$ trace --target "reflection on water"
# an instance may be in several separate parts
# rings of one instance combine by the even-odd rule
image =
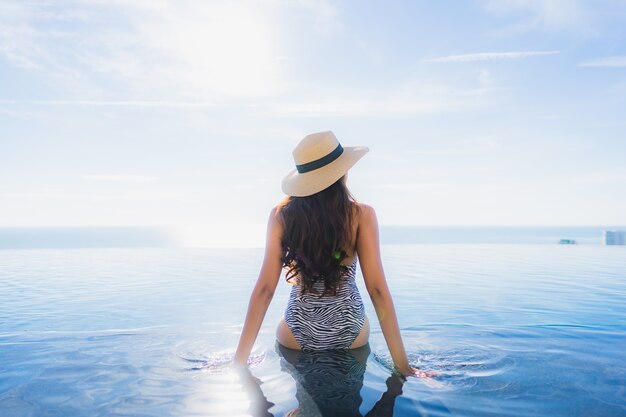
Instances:
[[[406,379],[397,373],[392,373],[386,380],[387,389],[369,412],[362,414],[359,410],[363,400],[361,394],[368,357],[371,351],[369,344],[349,351],[336,350],[317,352],[304,352],[287,348],[276,341],[275,352],[280,356],[280,369],[295,379],[297,407],[286,412],[284,416],[349,417],[377,416],[382,417],[393,416],[394,404],[397,397],[402,394],[402,387]],[[249,397],[250,407],[248,411],[255,417],[275,416],[270,411],[275,404],[267,400],[261,388],[261,380],[255,377],[248,368],[238,370],[244,387]]]
[[[370,349],[368,344],[360,348],[348,351],[306,352],[289,349],[276,342],[275,348],[281,356],[281,370],[289,373],[294,379],[296,383],[296,397],[299,403],[297,410],[299,415],[309,415],[332,416],[336,415],[355,416],[360,416],[359,407],[362,401],[359,390],[362,388],[367,359]]]

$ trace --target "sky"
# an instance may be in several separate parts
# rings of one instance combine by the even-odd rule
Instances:
[[[282,199],[281,180],[293,167],[292,148],[307,134],[331,129],[344,146],[365,145],[371,151],[350,170],[347,183],[357,200],[374,206],[380,225],[626,225],[626,117],[626,0],[323,1],[319,0],[200,1],[120,0],[50,1],[0,0],[0,226],[160,226],[180,230],[185,239],[223,239],[253,232],[262,237],[269,210]]]

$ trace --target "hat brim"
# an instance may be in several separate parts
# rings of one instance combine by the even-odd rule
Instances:
[[[355,146],[351,147],[344,147],[343,153],[334,161],[320,168],[301,174],[295,169],[289,172],[284,178],[282,182],[282,191],[286,194],[291,196],[302,197],[314,194],[328,187],[338,180],[368,152],[369,148],[365,146]]]

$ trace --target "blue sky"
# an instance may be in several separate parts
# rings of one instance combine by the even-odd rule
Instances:
[[[270,208],[281,200],[280,180],[292,167],[291,150],[306,133],[332,129],[344,146],[365,145],[371,150],[351,171],[348,184],[358,199],[375,206],[381,224],[548,225],[626,225],[626,142],[626,2],[617,0],[383,1],[119,1],[0,1],[0,226],[51,225],[150,225],[174,227],[200,239],[223,237],[227,230],[262,230]]]

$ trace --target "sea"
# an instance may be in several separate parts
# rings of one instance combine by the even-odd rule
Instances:
[[[626,415],[626,246],[603,246],[602,229],[626,229],[622,226],[530,227],[419,227],[381,226],[381,257],[408,357],[414,368],[436,372],[436,377],[403,379],[393,372],[391,359],[359,267],[356,278],[371,325],[370,344],[350,352],[304,353],[282,348],[275,340],[276,326],[285,309],[290,287],[282,275],[257,339],[246,371],[235,372],[229,366],[242,329],[248,302],[263,259],[263,247],[211,248],[174,246],[159,230],[0,228],[0,417],[45,416],[575,416],[622,417]],[[574,239],[577,244],[558,244],[562,238]]]

